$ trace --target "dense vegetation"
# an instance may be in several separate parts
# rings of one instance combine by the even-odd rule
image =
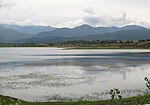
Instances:
[[[72,41],[57,43],[53,44],[53,46],[58,47],[63,47],[77,49],[149,49],[150,47],[150,40],[146,40],[130,41],[101,41],[98,40],[94,41]]]
[[[60,47],[64,48],[77,49],[150,49],[150,40],[136,40],[138,41],[132,40],[134,41],[130,40],[124,41],[119,40],[113,41],[107,40],[109,41],[102,41],[98,40],[94,41],[85,41],[81,40],[79,41],[75,41],[59,42],[50,43],[40,44],[20,44],[6,43],[8,44],[4,43],[2,43],[1,42],[0,47]]]
[[[21,44],[7,43],[2,43],[1,42],[0,47],[49,47],[49,45],[47,44],[31,44],[33,43],[29,44]]]

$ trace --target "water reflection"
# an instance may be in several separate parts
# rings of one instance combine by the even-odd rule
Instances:
[[[122,91],[124,96],[131,96],[135,95],[139,93],[141,94],[145,89],[144,82],[143,78],[150,75],[150,55],[149,50],[91,50],[93,51],[85,50],[74,50],[76,51],[69,50],[42,48],[22,48],[20,49],[14,48],[6,49],[0,49],[0,88],[1,94],[6,95],[12,96],[24,99],[30,101],[40,100],[45,101],[54,101],[53,97],[59,97],[55,101],[59,100],[61,98],[65,99],[65,97],[69,98],[77,99],[84,96],[85,99],[89,99],[89,96],[92,99],[105,99],[110,98],[106,92],[112,88],[118,88]]]

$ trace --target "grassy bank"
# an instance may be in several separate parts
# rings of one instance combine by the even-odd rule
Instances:
[[[86,101],[70,102],[64,102],[58,103],[60,102],[53,103],[37,102],[28,102],[16,99],[17,98],[13,98],[5,96],[0,96],[1,103],[0,104],[1,105],[139,105],[150,104],[150,95],[143,95],[145,96],[140,96],[129,98],[122,99],[122,101],[117,101],[115,104],[115,102],[111,100],[101,101]]]

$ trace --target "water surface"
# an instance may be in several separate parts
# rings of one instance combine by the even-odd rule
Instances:
[[[145,76],[150,76],[150,50],[64,50],[60,48],[0,48],[0,94],[3,95],[14,96],[12,97],[20,98],[27,101],[58,101],[77,100],[81,99],[86,100],[90,100],[109,99],[108,91],[113,88],[118,88],[121,90],[123,97],[129,97],[134,96],[138,94],[142,94],[146,91],[145,85],[145,81],[143,80]]]

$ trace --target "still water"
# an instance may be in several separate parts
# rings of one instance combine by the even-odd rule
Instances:
[[[22,99],[28,101],[68,101],[85,100],[89,100],[110,99],[108,91],[113,88],[117,88],[121,90],[122,97],[128,97],[135,96],[138,94],[143,94],[146,90],[144,78],[145,76],[150,77],[150,50],[64,50],[60,48],[0,48],[0,94],[3,95],[11,96]]]

